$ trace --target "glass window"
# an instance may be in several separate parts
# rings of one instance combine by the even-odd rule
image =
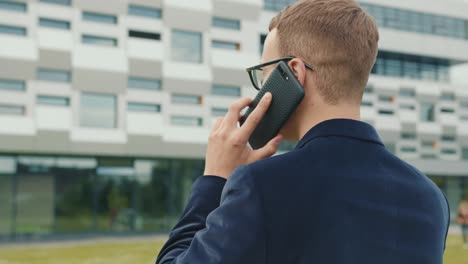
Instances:
[[[433,122],[435,121],[434,110],[434,104],[432,103],[421,103],[420,112],[421,121],[426,122]]]
[[[37,72],[37,79],[40,80],[58,82],[65,82],[67,83],[71,81],[71,75],[69,71],[63,70],[41,68],[40,68],[39,68]]]
[[[445,142],[455,142],[456,140],[456,136],[452,135],[442,135],[441,140]]]
[[[37,104],[43,105],[60,106],[69,106],[70,104],[70,99],[66,97],[53,96],[39,95],[37,98]]]
[[[281,10],[286,7],[286,6],[295,2],[297,1],[295,0],[264,0],[264,8],[267,10],[277,12]]]
[[[26,36],[27,32],[26,28],[22,27],[6,25],[0,25],[0,34],[16,35],[21,36]]]
[[[382,110],[384,109],[378,111],[378,113],[382,115],[394,115],[394,111],[392,110]]]
[[[82,35],[82,43],[87,44],[99,45],[108,46],[117,46],[118,42],[117,39],[108,37],[97,36],[87,35]]]
[[[189,62],[200,63],[202,62],[202,34],[197,32],[193,32],[177,30],[172,30],[172,49],[171,56],[172,60],[177,61]]]
[[[462,156],[463,160],[468,160],[468,147],[464,147],[466,148],[462,148]]]
[[[128,8],[128,14],[134,16],[146,17],[149,18],[158,19],[162,17],[162,14],[161,9],[152,7],[142,6],[138,5],[130,4]]]
[[[219,17],[213,17],[212,23],[214,27],[225,28],[227,29],[240,30],[241,26],[240,20],[223,18]]]
[[[213,95],[228,96],[239,97],[241,94],[241,88],[238,86],[227,85],[219,84],[213,84],[212,89],[212,93]]]
[[[212,43],[212,47],[215,48],[221,49],[234,50],[240,50],[240,44],[238,43],[233,42],[221,41],[213,40]]]
[[[21,173],[16,176],[16,193],[17,199],[21,197],[28,197],[28,199],[22,199],[20,203],[17,203],[15,222],[15,230],[16,234],[22,234],[26,235],[37,234],[45,234],[53,232],[54,218],[54,176],[46,172],[42,173],[30,172],[28,173]],[[25,166],[19,163],[18,167],[21,168]]]
[[[39,25],[43,27],[48,27],[53,28],[66,30],[70,29],[70,22],[66,21],[53,19],[43,18],[39,18]]]
[[[154,79],[143,77],[130,76],[128,79],[128,88],[137,89],[153,90],[157,91],[161,90],[161,80],[157,79]]]
[[[361,5],[365,8],[375,17],[378,24],[380,26],[406,31],[423,33],[449,37],[466,39],[468,36],[466,33],[466,20],[426,13],[412,11],[395,8],[385,7],[372,4],[362,3]]]
[[[0,202],[3,206],[0,206],[0,213],[1,217],[0,226],[0,236],[5,235],[9,235],[12,230],[12,219],[13,219],[12,215],[13,209],[12,211],[13,201],[13,177],[12,175],[0,173]],[[1,160],[0,164],[2,164]]]
[[[67,6],[71,6],[72,0],[40,0],[40,2],[52,4],[62,5]]]
[[[83,11],[82,17],[84,21],[96,22],[100,23],[111,24],[117,24],[118,21],[117,17],[118,16],[99,13],[98,13]]]
[[[26,90],[26,84],[24,80],[20,80],[4,79],[0,79],[0,90],[12,91],[16,91],[21,92]]]
[[[25,3],[10,1],[8,1],[0,0],[0,9],[11,11],[19,12],[23,12],[23,13],[27,11],[27,7]]]
[[[153,40],[161,40],[161,36],[159,33],[145,32],[143,31],[129,30],[129,37],[146,39]]]
[[[453,155],[457,153],[455,149],[453,149],[443,148],[441,151],[442,154]]]
[[[177,94],[173,94],[172,97],[172,103],[177,104],[193,104],[197,105],[201,104],[202,100],[202,97],[197,95],[191,95]]]
[[[415,90],[406,88],[402,88],[399,93],[400,97],[411,97],[409,98],[415,97]]]
[[[68,158],[61,158],[66,162],[57,162],[57,166],[50,169],[55,174],[54,190],[55,188],[55,231],[59,233],[69,233],[93,231],[95,222],[95,218],[99,223],[105,220],[98,217],[94,217],[94,201],[96,203],[95,194],[103,190],[98,190],[95,186],[95,166],[83,166],[85,162],[89,164],[88,159]]]
[[[215,107],[213,108],[212,109],[212,116],[217,117],[225,116],[227,114],[228,110],[227,108],[221,108]]]
[[[442,93],[441,98],[442,101],[455,101],[455,95],[452,93]]]
[[[200,117],[181,116],[171,116],[171,123],[172,125],[189,126],[202,126],[203,124],[203,119]]]
[[[412,153],[416,152],[416,148],[414,147],[406,146],[404,146],[400,148],[400,151],[406,153]]]
[[[417,135],[416,137],[416,133],[412,132],[402,132],[401,134],[401,138],[404,139],[416,139]]]
[[[128,111],[137,112],[161,112],[161,106],[158,104],[141,103],[129,102],[127,107]]]
[[[23,106],[18,105],[0,104],[0,115],[25,115],[25,107]]]
[[[117,96],[111,95],[88,93],[82,93],[81,96],[80,119],[80,124],[82,127],[105,128],[115,128],[117,125],[116,102],[117,102],[116,97]]]

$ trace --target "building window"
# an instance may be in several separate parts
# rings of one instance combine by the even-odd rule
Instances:
[[[199,117],[181,116],[172,116],[171,119],[171,123],[172,125],[185,126],[203,126],[203,119]]]
[[[81,93],[80,116],[80,126],[84,127],[99,128],[116,128],[117,123],[116,104],[116,96],[112,95],[99,94],[91,93]]]
[[[187,104],[198,105],[202,104],[202,96],[192,95],[177,94],[173,94],[172,97],[172,103],[177,104]]]
[[[397,8],[384,7],[377,5],[365,3],[359,3],[375,17],[377,22],[380,27],[385,27],[405,31],[436,35],[445,37],[463,39],[468,39],[468,25],[467,20],[438,15],[427,13],[405,10]]]
[[[129,102],[127,106],[128,111],[137,112],[157,112],[157,113],[161,112],[161,106],[158,104],[139,103],[133,102]]]
[[[157,40],[157,41],[161,40],[161,34],[157,33],[148,32],[132,30],[129,30],[129,37],[146,39],[153,40]]]
[[[443,148],[441,151],[442,154],[451,155],[453,155],[457,153],[455,149],[453,149]]]
[[[211,113],[212,111],[212,116],[217,117],[221,117],[226,115],[228,111],[228,109],[227,108],[223,108],[213,107]]]
[[[463,160],[468,160],[468,147],[464,148],[462,148],[462,156]]]
[[[163,16],[162,15],[161,9],[157,8],[143,6],[130,4],[128,8],[128,14],[133,16],[137,16],[155,19],[159,19]]]
[[[24,80],[20,80],[4,79],[0,79],[0,90],[22,92],[26,90],[26,84]]]
[[[82,15],[82,19],[85,21],[101,23],[108,24],[117,24],[118,20],[117,17],[118,16],[99,13],[90,12],[84,11]]]
[[[95,36],[89,35],[82,35],[82,43],[87,44],[98,45],[115,47],[118,43],[117,39],[108,37]]]
[[[0,34],[16,35],[21,36],[26,36],[27,34],[27,29],[24,27],[13,26],[7,25],[0,25]]]
[[[400,150],[401,152],[406,153],[414,153],[416,152],[416,148],[415,147],[405,146],[403,147],[401,147]]]
[[[52,4],[68,6],[71,6],[72,0],[40,0],[40,2]]]
[[[161,90],[161,80],[142,77],[130,76],[128,79],[128,88],[136,89],[153,90],[157,91]]]
[[[239,51],[240,49],[240,44],[235,42],[222,41],[214,40],[212,42],[212,46],[213,48],[224,49],[231,50],[235,50]]]
[[[241,25],[240,20],[223,18],[219,17],[213,17],[212,23],[213,27],[223,28],[235,30],[239,30],[241,29]]]
[[[420,112],[421,121],[426,122],[433,122],[435,121],[434,108],[434,104],[432,103],[421,103]]]
[[[400,98],[401,97],[410,98],[414,98],[415,96],[415,90],[410,88],[402,88],[399,93]]]
[[[381,115],[387,115],[389,116],[394,115],[394,111],[392,110],[390,110],[382,109],[377,112]]]
[[[455,101],[455,95],[452,93],[442,93],[441,98],[439,98],[443,101]]]
[[[372,70],[373,75],[374,74],[401,78],[405,78],[445,82],[449,82],[449,61],[445,59],[398,53],[383,51],[379,51],[378,53],[376,62]]]
[[[217,84],[213,84],[211,93],[214,95],[225,96],[239,97],[241,94],[241,88],[238,86],[229,85]]]
[[[363,101],[365,100],[361,101],[361,106],[366,107],[372,107],[373,105],[373,103],[369,101]]]
[[[57,29],[68,30],[70,29],[70,22],[66,21],[53,19],[43,18],[39,18],[39,25],[43,27],[48,27]]]
[[[295,0],[264,0],[264,8],[267,10],[276,12],[280,11],[288,5],[293,3],[297,1]]]
[[[0,9],[11,11],[20,12],[25,13],[27,10],[27,5],[24,3],[19,2],[9,1],[0,0]]]
[[[456,140],[456,136],[452,135],[442,135],[441,140],[444,142],[455,142]]]
[[[25,115],[25,108],[24,106],[16,105],[4,104],[0,104],[0,115]]]
[[[70,104],[70,99],[66,97],[52,96],[39,95],[37,98],[37,104],[41,105],[60,106],[69,106]]]
[[[202,34],[197,32],[193,32],[177,30],[172,30],[172,49],[171,56],[172,60],[177,61],[198,63],[202,63]]]
[[[455,113],[455,110],[452,108],[444,108],[446,107],[440,109],[441,114],[442,113],[447,113],[451,114]]]
[[[63,82],[67,83],[71,81],[71,75],[69,71],[63,70],[49,69],[43,68],[39,68],[37,72],[37,79],[40,80],[58,82]]]
[[[412,140],[416,139],[417,135],[416,137],[416,133],[412,132],[402,132],[400,136],[401,136],[402,139],[411,140]]]

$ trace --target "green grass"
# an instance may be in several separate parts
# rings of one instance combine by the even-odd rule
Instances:
[[[113,264],[154,263],[156,256],[163,244],[164,243],[153,240],[122,242],[113,242],[79,243],[75,245],[68,243],[63,244],[57,243],[42,245],[8,246],[0,247],[0,264],[61,264],[65,263],[70,264]],[[449,236],[444,260],[444,264],[468,264],[468,250],[462,248],[462,241],[460,236]]]

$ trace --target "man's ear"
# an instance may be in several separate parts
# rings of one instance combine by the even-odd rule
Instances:
[[[306,75],[306,68],[304,62],[297,58],[295,58],[288,62],[288,65],[298,80],[301,85],[304,86]]]

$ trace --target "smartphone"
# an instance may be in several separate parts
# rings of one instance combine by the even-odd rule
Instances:
[[[248,142],[253,149],[258,149],[264,146],[272,139],[277,136],[280,130],[295,110],[302,100],[304,96],[304,90],[292,71],[290,69],[287,63],[280,61],[277,65],[245,113],[239,120],[241,127],[256,107],[265,93],[270,92],[272,95],[272,99],[269,108],[250,137]]]

